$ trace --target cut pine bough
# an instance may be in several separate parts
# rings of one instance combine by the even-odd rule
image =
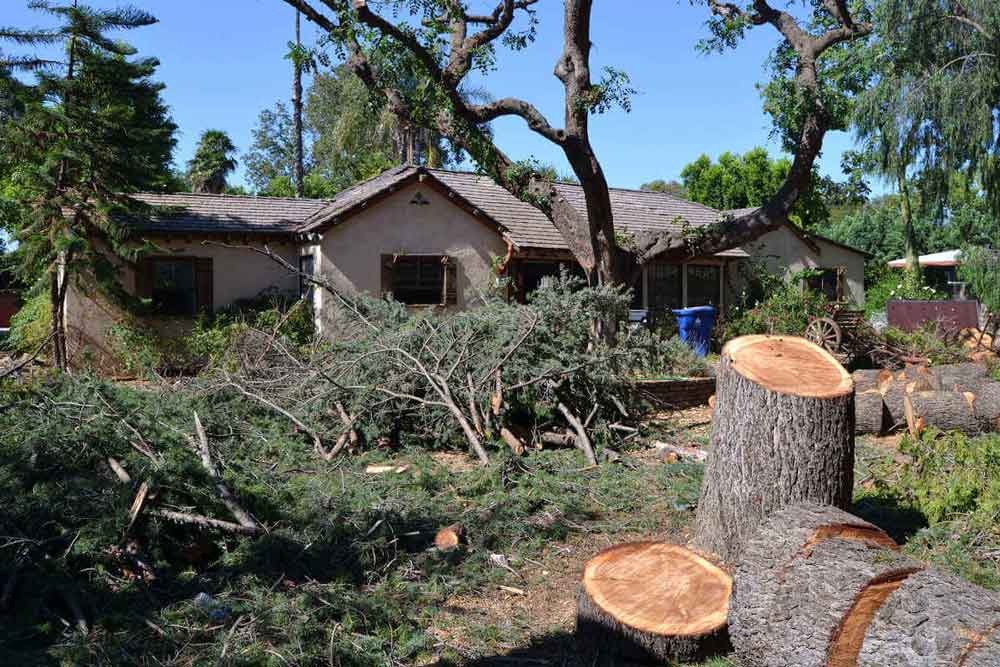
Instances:
[[[788,506],[770,517],[747,545],[736,572],[729,631],[739,660],[748,667],[983,667],[1000,665],[1000,596],[899,554],[889,536],[874,526],[834,508],[805,504]]]

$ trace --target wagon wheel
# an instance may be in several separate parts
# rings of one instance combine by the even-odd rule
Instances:
[[[816,318],[810,322],[805,331],[805,337],[812,342],[823,347],[832,353],[839,350],[842,340],[843,333],[841,328],[833,319],[827,318]]]

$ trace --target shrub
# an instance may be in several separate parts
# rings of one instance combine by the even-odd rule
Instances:
[[[49,335],[51,328],[51,308],[47,290],[41,290],[26,301],[21,308],[11,319],[10,333],[5,346],[12,351],[24,354],[31,354],[42,345]]]
[[[711,370],[706,360],[698,356],[690,346],[678,337],[663,338],[656,334],[650,333],[646,337],[640,336],[632,343],[643,353],[638,363],[637,376],[646,379],[680,378],[687,377],[707,377]]]
[[[730,312],[729,316],[720,329],[720,335],[723,341],[744,335],[769,334],[802,335],[812,318],[828,316],[825,308],[829,302],[823,295],[815,291],[801,287],[800,280],[793,277],[791,281],[778,286],[762,301],[749,308],[736,306]]]
[[[886,311],[887,301],[896,300],[919,300],[930,301],[947,299],[948,295],[935,289],[924,282],[922,278],[917,278],[912,274],[906,271],[892,270],[887,269],[878,281],[866,289],[866,301],[865,308],[867,315]]]
[[[920,328],[912,332],[907,332],[893,328],[887,329],[883,334],[887,342],[896,347],[906,350],[908,356],[928,359],[930,363],[936,365],[962,362],[968,360],[969,349],[964,346],[958,339],[944,334],[935,323],[926,323]]]

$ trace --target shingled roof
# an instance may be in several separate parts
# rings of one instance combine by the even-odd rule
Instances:
[[[566,250],[566,245],[561,235],[541,211],[516,197],[485,175],[404,165],[388,170],[373,178],[355,185],[326,200],[195,194],[142,194],[135,197],[159,210],[135,223],[139,230],[157,233],[269,233],[317,233],[343,222],[378,199],[414,182],[423,181],[443,190],[452,201],[490,222],[519,249]],[[753,209],[723,212],[664,193],[612,188],[610,194],[616,229],[626,232],[680,232],[685,226],[698,227],[716,223],[733,214],[751,213]],[[556,183],[557,191],[579,211],[586,210],[583,189],[576,184]],[[730,257],[747,257],[748,253],[738,248],[718,254]]]

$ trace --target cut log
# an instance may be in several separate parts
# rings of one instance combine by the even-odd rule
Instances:
[[[855,401],[855,428],[857,434],[880,434],[885,431],[888,417],[882,394],[877,390],[871,390],[856,394]]]
[[[808,501],[845,508],[851,500],[853,482],[855,413],[853,380],[832,354],[803,338],[754,336],[732,340],[722,351],[718,375],[717,406],[712,424],[709,452],[696,519],[695,546],[704,552],[718,554],[724,561],[736,563],[743,544],[764,516],[787,504]]]
[[[943,388],[965,390],[966,386],[987,378],[987,369],[983,364],[967,362],[958,364],[952,364],[937,366],[932,369],[933,374],[939,379]]]
[[[906,424],[904,399],[907,394],[907,384],[894,379],[883,386],[881,391],[888,419],[885,430],[888,432]]]
[[[973,435],[981,432],[981,427],[975,412],[976,395],[969,393],[939,391],[937,392],[920,392],[904,397],[904,409],[907,426],[911,435],[918,437],[928,427],[934,427],[944,431],[959,431],[966,434]]]
[[[658,543],[637,543],[616,546],[597,555],[586,565],[578,599],[577,632],[579,639],[598,652],[615,660],[693,661],[726,651],[729,646],[726,624],[733,581],[726,572],[693,551],[680,546]]]
[[[885,369],[864,369],[853,372],[852,377],[855,383],[856,392],[861,393],[873,390],[878,390],[887,382],[892,380],[893,376],[892,372]]]
[[[796,504],[773,514],[746,545],[744,556],[737,569],[730,618],[730,634],[740,662],[748,667],[826,667],[854,665],[849,656],[856,655],[871,615],[898,584],[923,566],[898,554],[891,539],[879,528],[834,508]]]
[[[984,380],[968,388],[975,396],[974,411],[982,429],[987,432],[1000,432],[1000,383],[990,380]]]
[[[515,456],[521,456],[525,453],[527,439],[522,429],[514,425],[501,427],[501,437],[511,450]]]
[[[698,447],[678,445],[657,441],[652,444],[662,457],[669,455],[675,456],[678,461],[704,462],[708,458],[708,453],[704,450]]]
[[[441,529],[437,533],[434,541],[437,548],[443,552],[449,552],[458,548],[462,543],[465,530],[462,524],[456,523]]]
[[[938,571],[926,570],[911,575],[889,595],[875,613],[865,633],[856,664],[860,667],[879,667],[887,665],[904,665],[908,667],[937,667],[943,665],[969,667],[983,667],[1000,665],[1000,646],[997,635],[1000,624],[1000,597],[968,582]]]

